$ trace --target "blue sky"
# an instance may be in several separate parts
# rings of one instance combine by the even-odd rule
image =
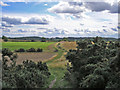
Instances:
[[[2,7],[2,30],[3,34],[9,37],[31,36],[37,36],[42,37],[40,36],[49,37],[87,37],[92,36],[113,37],[117,37],[118,35],[118,15],[119,11],[118,10],[117,4],[116,2],[112,2],[112,3],[107,1],[99,2],[63,2],[65,1],[59,2],[12,2],[2,2],[1,0],[0,4]]]
[[[27,2],[29,3],[21,2],[9,2],[5,3],[11,6],[6,7],[3,7],[3,8],[2,12],[5,13],[27,13],[27,14],[31,13],[42,14],[50,14],[47,10],[47,8],[49,8],[54,5],[58,3],[56,2],[52,3],[48,2],[43,2],[39,3],[35,2]],[[47,6],[44,5],[47,4]]]

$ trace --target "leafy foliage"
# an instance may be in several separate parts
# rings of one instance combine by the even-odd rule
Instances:
[[[14,51],[17,52],[25,52],[26,50],[22,48],[19,49]]]
[[[2,66],[3,66],[2,70],[3,68],[2,73],[3,71],[2,76],[3,88],[40,88],[45,86],[50,75],[50,73],[46,64],[47,63],[42,63],[41,61],[37,63],[34,62],[29,60],[23,61],[23,64],[19,65],[16,65],[16,62],[17,54],[14,53],[7,49],[3,49],[2,52],[3,53],[2,56]]]
[[[43,49],[38,48],[37,51],[38,52],[43,52]]]
[[[37,48],[38,49],[32,48],[25,50],[24,48],[20,48],[20,49],[14,51],[17,52],[43,52],[43,49]]]
[[[31,48],[25,51],[29,52],[35,52],[37,51],[33,48]]]
[[[70,63],[71,61],[71,67],[69,64],[68,68],[68,71],[65,76],[65,79],[69,81],[73,87],[88,88],[120,88],[120,76],[119,78],[120,72],[120,50],[120,42],[118,41],[106,41],[99,37],[95,37],[93,41],[89,40],[84,40],[76,43],[78,44],[77,49],[78,50],[69,50],[66,57],[69,61]]]
[[[8,38],[7,37],[3,35],[2,38],[6,43],[8,40]]]

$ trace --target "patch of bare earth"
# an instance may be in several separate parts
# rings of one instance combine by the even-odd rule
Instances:
[[[17,63],[18,64],[22,64],[23,61],[27,60],[31,60],[36,62],[41,61],[47,60],[55,56],[57,54],[48,52],[35,53],[36,52],[32,53],[17,53],[18,56],[16,64]]]

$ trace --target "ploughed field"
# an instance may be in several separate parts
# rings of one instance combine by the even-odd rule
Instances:
[[[18,56],[16,64],[17,63],[18,64],[22,64],[23,61],[27,60],[31,60],[35,62],[43,61],[46,60],[50,59],[56,55],[56,53],[45,52],[39,53],[36,52],[32,53],[33,52],[29,53],[25,52],[26,53],[17,53]]]

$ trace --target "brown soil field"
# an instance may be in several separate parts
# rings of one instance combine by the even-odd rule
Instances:
[[[17,53],[18,57],[16,63],[17,64],[23,64],[21,63],[25,60],[31,60],[36,62],[41,61],[47,60],[55,56],[56,54],[57,53],[44,52],[40,53]]]
[[[67,50],[72,49],[76,49],[77,45],[76,42],[72,42],[64,41],[65,42],[61,42],[62,47]]]

